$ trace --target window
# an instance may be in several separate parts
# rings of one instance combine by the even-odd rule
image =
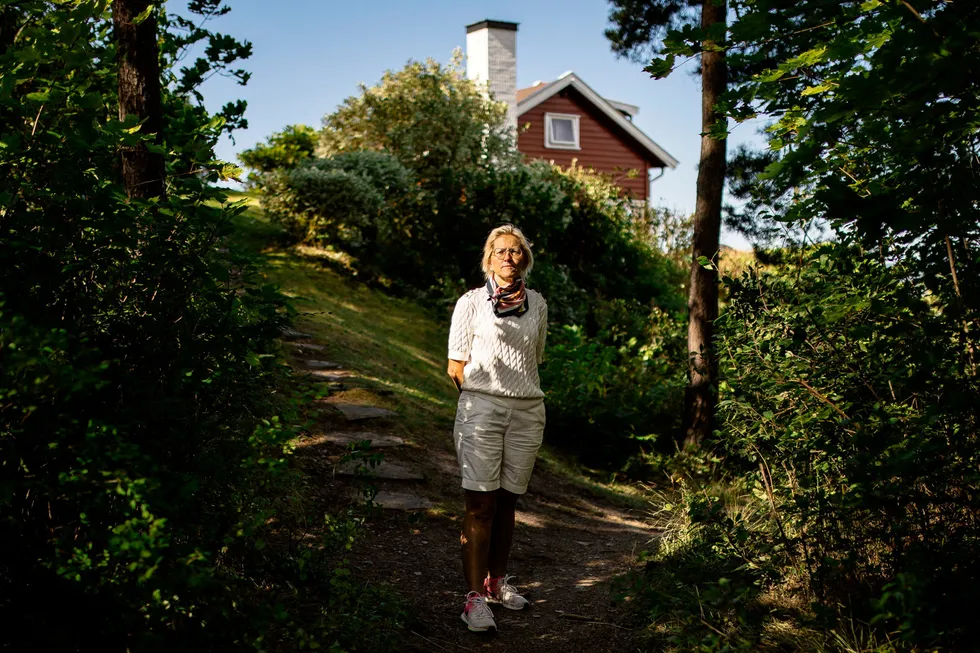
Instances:
[[[579,115],[545,113],[545,147],[553,149],[580,149],[579,130]]]

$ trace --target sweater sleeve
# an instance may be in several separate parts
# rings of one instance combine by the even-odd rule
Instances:
[[[448,358],[453,360],[468,361],[473,340],[475,311],[468,292],[458,300],[453,313],[449,337]]]
[[[537,342],[536,357],[538,365],[542,364],[544,355],[548,324],[548,310],[546,302],[541,297],[541,303],[542,307],[538,326],[539,330]]]

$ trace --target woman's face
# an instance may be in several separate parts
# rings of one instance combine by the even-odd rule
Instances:
[[[523,265],[523,252],[519,239],[514,236],[508,234],[500,236],[494,240],[490,259],[490,263],[493,274],[501,285],[508,285],[518,278]],[[519,252],[514,255],[514,251]]]

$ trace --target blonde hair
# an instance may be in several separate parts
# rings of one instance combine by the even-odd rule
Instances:
[[[492,230],[487,237],[484,247],[481,267],[486,279],[490,278],[492,271],[490,262],[493,254],[493,245],[497,238],[506,235],[512,236],[519,240],[520,245],[523,255],[518,265],[521,277],[525,278],[530,273],[533,266],[533,255],[531,249],[531,244],[520,229],[511,224],[504,224]]]

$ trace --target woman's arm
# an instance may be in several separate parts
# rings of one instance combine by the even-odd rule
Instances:
[[[538,326],[539,330],[536,346],[536,356],[538,365],[542,364],[544,355],[548,324],[548,311],[546,302],[541,298],[541,311],[539,315],[539,322]]]
[[[447,372],[457,386],[460,390],[464,380],[464,367],[469,357],[473,339],[473,325],[474,313],[472,304],[468,299],[467,294],[458,300],[454,310],[449,336],[448,359],[449,359]]]

